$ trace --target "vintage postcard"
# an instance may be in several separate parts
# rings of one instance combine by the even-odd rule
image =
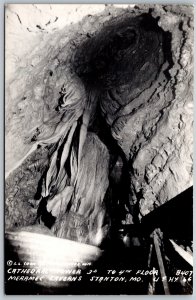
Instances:
[[[193,54],[193,44],[194,10],[192,5],[128,4],[124,5],[110,4],[6,4],[5,10],[5,223],[5,294],[10,295],[172,295],[188,295],[193,293]]]

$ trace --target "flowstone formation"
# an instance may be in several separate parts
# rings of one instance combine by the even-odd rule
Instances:
[[[15,74],[6,83],[6,195],[5,214],[6,228],[18,227],[40,223],[48,227],[57,236],[95,245],[99,245],[106,239],[112,238],[112,228],[124,224],[131,224],[139,222],[141,218],[192,185],[193,145],[193,99],[192,95],[193,73],[193,22],[192,7],[188,6],[139,5],[123,8],[108,6],[97,14],[87,15],[79,22],[47,34],[39,33],[33,50],[18,63]]]

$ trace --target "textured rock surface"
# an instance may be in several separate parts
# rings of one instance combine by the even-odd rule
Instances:
[[[7,33],[6,54],[10,64],[6,67],[6,171],[10,174],[6,183],[6,227],[29,224],[35,222],[37,210],[32,208],[30,203],[36,192],[38,182],[44,167],[48,161],[48,148],[37,149],[19,168],[12,172],[12,168],[23,158],[32,146],[27,137],[39,137],[41,125],[52,117],[59,100],[59,93],[63,84],[70,84],[76,70],[75,65],[78,57],[78,53],[86,43],[91,44],[90,39],[96,39],[105,27],[114,25],[128,17],[136,17],[144,13],[150,13],[150,18],[156,19],[157,26],[166,39],[164,46],[168,49],[160,48],[157,56],[158,68],[152,65],[156,55],[152,56],[152,60],[138,64],[132,81],[120,82],[117,90],[112,89],[112,93],[107,89],[101,93],[101,109],[114,137],[125,154],[129,168],[130,201],[133,218],[127,215],[127,222],[135,221],[192,185],[193,145],[193,99],[192,95],[193,71],[193,8],[189,6],[153,6],[143,5],[133,9],[133,6],[125,8],[101,5],[91,11],[78,7],[73,9],[82,17],[74,25],[63,17],[63,10],[57,21],[55,12],[47,6],[47,10],[41,6],[28,8],[43,22],[38,24],[30,17],[27,24],[22,21],[22,16],[15,6],[7,9],[6,16],[11,24],[15,24],[17,35],[13,34],[7,25]],[[148,82],[148,75],[145,81],[140,79],[152,69],[157,71]],[[28,169],[32,161],[38,160],[36,168]],[[18,41],[20,45],[15,51],[14,45],[8,40]],[[137,79],[137,74],[144,74]],[[85,55],[82,61],[85,66]],[[159,37],[159,43],[164,43]],[[23,10],[24,16],[28,14]],[[27,43],[28,47],[23,47]]]
[[[40,149],[28,157],[21,166],[14,171],[9,177],[6,181],[5,190],[5,228],[24,226],[34,224],[36,220],[37,216],[37,206],[39,202],[34,200],[37,190],[38,184],[45,166],[48,161],[48,152],[45,148],[43,151]]]
[[[167,6],[160,10],[160,6],[153,14],[155,16],[160,16],[159,25],[166,31],[171,32],[171,48],[173,65],[167,69],[166,77],[159,78],[152,97],[150,97],[146,104],[135,112],[126,124],[121,133],[122,140],[122,146],[125,150],[132,164],[130,175],[133,194],[136,202],[139,203],[139,210],[141,215],[145,215],[156,207],[172,198],[187,188],[192,184],[193,144],[193,74],[193,67],[192,63],[193,55],[192,51],[193,47],[193,38],[191,10],[185,7],[184,10],[174,10],[172,6]],[[130,131],[135,132],[130,135]]]

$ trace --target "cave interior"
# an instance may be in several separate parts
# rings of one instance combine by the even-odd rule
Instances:
[[[116,121],[115,116],[126,105],[132,102],[154,83],[162,71],[163,65],[167,62],[168,68],[163,72],[168,81],[172,78],[169,71],[173,66],[171,47],[171,33],[163,30],[158,24],[159,18],[152,17],[151,13],[144,13],[137,16],[113,19],[96,34],[87,36],[87,39],[78,46],[73,58],[71,68],[72,76],[77,76],[82,83],[86,94],[86,101],[76,123],[67,123],[67,135],[62,134],[58,140],[47,145],[50,155],[49,163],[42,173],[32,205],[37,208],[37,216],[34,224],[28,224],[46,226],[53,234],[59,237],[97,246],[104,251],[103,256],[96,262],[94,266],[102,266],[106,263],[115,268],[125,267],[131,265],[133,269],[152,268],[148,264],[149,249],[155,235],[163,252],[166,273],[171,274],[174,268],[178,269],[184,267],[191,270],[190,266],[173,251],[169,239],[180,241],[184,248],[192,248],[192,187],[143,217],[139,219],[139,208],[132,198],[132,192],[130,188],[132,161],[137,152],[130,159],[124,151],[112,131]],[[75,104],[66,104],[70,97],[70,91],[65,88],[60,91],[55,112],[60,118],[59,124],[65,115],[68,108],[74,115]],[[47,205],[64,189],[71,186],[74,182],[74,190],[62,209],[62,200],[57,208],[52,203],[50,212]],[[138,286],[124,288],[126,293],[134,290],[134,294],[146,293],[148,288],[148,282],[144,281],[138,291]],[[190,286],[183,286],[179,283],[170,287],[170,293],[186,293]],[[101,292],[119,294],[119,286],[104,285]],[[89,234],[90,229],[93,235],[97,235],[97,229],[103,230],[101,240],[93,240]],[[154,293],[165,294],[164,285],[157,283]],[[31,137],[31,143],[38,141],[41,130],[37,130],[36,134]],[[151,262],[153,266],[158,266],[159,262],[154,251]],[[95,284],[88,288],[89,293],[100,293]],[[70,224],[75,222],[81,224],[74,231]],[[54,294],[64,292],[64,288],[52,290]],[[78,293],[84,293],[86,284],[78,289]],[[125,223],[127,214],[131,216],[131,223]],[[92,189],[90,196],[85,199],[88,189]],[[70,288],[71,293],[76,292],[74,284]],[[5,247],[11,248],[8,240]],[[58,210],[58,214],[53,214],[53,210]],[[97,193],[100,198],[93,199]],[[45,183],[50,180],[47,189]],[[10,250],[5,250],[9,257]],[[95,181],[91,186],[90,179]],[[141,196],[138,192],[138,202]],[[73,172],[77,173],[74,178]],[[149,100],[144,98],[144,102]],[[73,128],[73,134],[70,133]]]

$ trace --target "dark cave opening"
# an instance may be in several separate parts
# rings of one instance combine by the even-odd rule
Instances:
[[[171,68],[173,64],[171,52],[171,34],[162,30],[158,25],[158,20],[153,18],[150,13],[140,15],[135,17],[131,16],[127,17],[120,21],[114,19],[99,32],[86,41],[78,48],[74,57],[73,66],[74,71],[83,81],[85,86],[96,86],[100,90],[108,90],[124,84],[129,84],[129,89],[132,90],[143,85],[146,89],[156,77],[162,64],[167,60]]]

